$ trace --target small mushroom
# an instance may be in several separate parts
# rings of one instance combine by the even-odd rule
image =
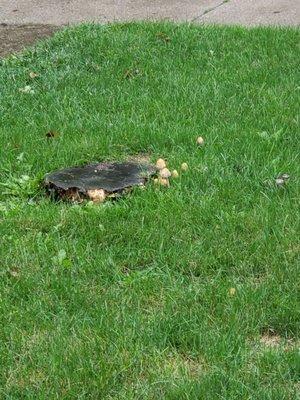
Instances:
[[[172,178],[178,178],[179,176],[179,174],[177,170],[173,170],[172,173]]]
[[[166,168],[166,163],[164,159],[161,158],[157,160],[156,165],[157,169],[161,170],[165,168]]]
[[[102,203],[105,201],[106,195],[105,191],[102,189],[94,189],[92,190],[88,190],[87,193],[88,197],[95,203]]]
[[[170,178],[171,177],[171,173],[168,168],[162,168],[164,169],[160,170],[160,177],[166,179]]]
[[[159,184],[166,187],[169,187],[170,183],[169,185],[169,180],[165,178],[160,177],[159,180]]]
[[[182,163],[181,166],[181,170],[183,171],[187,171],[188,169],[189,168],[187,163]]]
[[[19,88],[19,92],[23,93],[34,94],[34,90],[30,87],[32,86],[27,85],[23,88]]]
[[[198,146],[203,146],[204,145],[204,141],[203,137],[200,136],[198,137],[196,142]]]
[[[159,179],[157,178],[156,178],[153,180],[154,184],[158,184],[159,183]]]
[[[289,174],[284,173],[284,174],[279,175],[275,180],[275,184],[279,187],[283,187],[286,184],[290,177]]]
[[[275,182],[278,187],[281,187],[285,184],[285,180],[281,178],[277,178],[276,177]]]
[[[285,181],[289,180],[290,177],[289,174],[284,173],[284,174],[281,175],[281,178]]]

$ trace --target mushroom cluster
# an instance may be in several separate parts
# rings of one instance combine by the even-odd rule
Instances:
[[[165,160],[163,158],[159,158],[156,162],[156,167],[158,171],[158,177],[154,179],[154,183],[159,184],[163,186],[169,187],[170,183],[169,179],[171,178],[175,178],[175,179],[179,177],[179,173],[176,169],[172,170],[172,172],[167,168],[167,164]],[[204,146],[204,141],[203,137],[199,136],[198,138],[197,136],[196,142],[197,146],[202,147]],[[189,168],[188,164],[185,162],[183,162],[180,168],[182,172],[186,172]]]
[[[171,178],[175,179],[179,177],[179,173],[176,169],[172,170],[172,172],[168,169],[166,161],[164,159],[160,158],[161,159],[158,159],[156,163],[156,167],[158,171],[158,177],[154,179],[154,183],[159,184],[162,186],[169,187],[170,185],[170,178]],[[188,167],[188,163],[184,163],[180,166],[182,171],[187,171]]]

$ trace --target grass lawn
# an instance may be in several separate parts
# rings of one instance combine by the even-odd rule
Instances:
[[[67,29],[24,53],[2,60],[0,67],[0,191],[0,322],[0,399],[196,399],[300,399],[299,329],[300,325],[299,280],[300,251],[299,184],[299,105],[299,30],[262,28],[252,29],[142,23],[98,26],[88,25]],[[150,184],[145,191],[138,189],[119,201],[101,205],[54,203],[44,196],[37,184],[45,173],[63,167],[104,160],[122,160],[145,152],[154,163],[159,156],[165,158],[172,169],[187,161],[189,169],[167,189]],[[288,172],[290,179],[285,188],[275,187],[275,177]],[[199,149],[194,142],[199,134],[205,138],[205,146]],[[50,130],[59,132],[53,139],[45,136]],[[40,75],[30,79],[30,72]]]

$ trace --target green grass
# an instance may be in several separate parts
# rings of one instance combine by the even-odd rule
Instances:
[[[0,136],[1,140],[0,249],[1,270],[0,291],[0,399],[225,399],[299,399],[299,266],[300,262],[299,169],[299,30],[262,28],[252,29],[141,23],[99,26],[87,25],[65,30],[22,54],[3,60],[0,67]],[[45,173],[59,168],[99,160],[121,160],[140,153],[148,153],[153,162],[160,157],[166,158],[171,168],[178,168],[183,161],[191,168],[166,190],[150,184],[145,191],[138,190],[119,201],[97,206],[55,203],[44,197],[37,184]],[[273,180],[281,173],[289,173],[291,178],[285,188],[277,188]],[[199,134],[205,138],[205,146],[198,149],[194,142]],[[49,139],[44,136],[51,129],[60,135]],[[35,93],[18,92],[28,84]],[[39,77],[31,80],[29,72],[39,73]],[[236,294],[230,297],[229,288],[236,288]],[[275,346],[268,345],[268,340],[275,340]]]

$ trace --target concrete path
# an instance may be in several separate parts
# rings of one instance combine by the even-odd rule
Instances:
[[[239,24],[247,26],[264,25],[281,25],[300,26],[300,0],[0,0],[0,57],[5,56],[35,42],[36,40],[50,35],[62,25],[74,24],[86,21],[93,21],[103,23],[115,21],[152,20],[186,21],[196,23],[206,23]]]
[[[94,21],[101,22],[148,19],[154,20],[165,19],[176,21],[190,21],[202,23],[242,24],[247,26],[260,25],[300,25],[300,0],[177,0],[0,0],[0,23],[15,24],[43,24],[60,25],[78,23],[84,21]]]

